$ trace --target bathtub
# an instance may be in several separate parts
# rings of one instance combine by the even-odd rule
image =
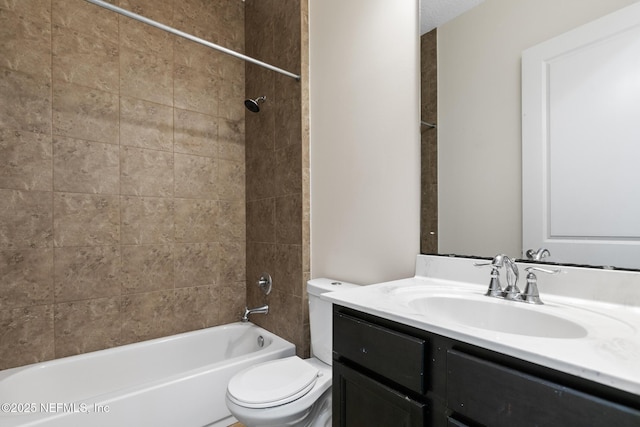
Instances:
[[[235,421],[225,406],[226,385],[234,374],[245,367],[265,361],[295,355],[295,345],[251,323],[233,323],[215,327],[21,367],[0,371],[0,426],[126,426],[145,425],[174,427],[179,426],[227,426]]]

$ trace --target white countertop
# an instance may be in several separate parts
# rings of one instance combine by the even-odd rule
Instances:
[[[544,305],[532,305],[482,296],[489,282],[489,271],[485,269],[480,277],[485,283],[477,283],[477,277],[472,278],[474,282],[426,276],[441,268],[434,269],[432,259],[426,260],[420,254],[415,277],[323,294],[322,298],[330,302],[475,345],[594,381],[612,387],[640,395],[640,306],[633,304],[623,304],[611,302],[612,297],[603,297],[604,302],[581,295],[577,298],[545,292],[544,275],[538,274],[539,288]],[[551,338],[498,332],[448,320],[411,307],[407,302],[422,292],[431,295],[453,295],[479,300],[485,298],[501,304],[512,304],[524,310],[536,310],[570,319],[578,323],[587,330],[586,336],[575,338]],[[475,260],[458,259],[452,262],[458,264],[466,262],[472,266]],[[612,283],[603,291],[609,295],[616,286]],[[565,272],[573,267],[561,267]],[[425,270],[424,266],[429,264],[430,268]],[[564,279],[573,277],[569,273]]]

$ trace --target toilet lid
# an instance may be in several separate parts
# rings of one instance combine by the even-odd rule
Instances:
[[[229,398],[238,405],[250,408],[267,408],[286,404],[303,396],[313,388],[319,373],[318,369],[296,356],[263,363],[244,370],[238,373],[230,380],[227,390]]]

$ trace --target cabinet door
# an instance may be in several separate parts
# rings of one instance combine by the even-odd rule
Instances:
[[[334,360],[333,365],[333,427],[421,427],[425,425],[426,405],[417,401],[350,368]]]
[[[640,411],[549,381],[454,350],[448,350],[448,367],[447,402],[450,409],[459,414],[483,424],[494,427],[533,426],[602,427],[640,427]]]

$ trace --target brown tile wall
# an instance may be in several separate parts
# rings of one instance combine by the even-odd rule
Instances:
[[[11,367],[235,321],[245,304],[245,169],[244,122],[245,66],[244,62],[110,12],[81,0],[0,0],[0,332],[0,369]],[[300,225],[289,229],[287,221],[300,216],[300,170],[288,167],[300,160],[299,124],[289,133],[288,110],[300,94],[271,75],[259,75],[271,85],[252,87],[252,91],[270,94],[270,104],[261,120],[271,119],[271,136],[256,138],[253,146],[270,143],[267,164],[256,151],[246,157],[273,179],[249,178],[255,195],[255,185],[269,185],[269,196],[248,199],[273,210],[269,245],[280,244],[284,250],[270,252],[296,284],[300,300]],[[244,48],[244,3],[238,0],[111,0],[115,4],[197,36],[242,52]],[[276,139],[273,135],[286,122],[285,131]],[[272,175],[272,170],[285,168],[288,173]],[[286,93],[285,102],[273,102]],[[289,217],[274,215],[285,211]]]
[[[421,126],[421,236],[421,253],[429,254],[438,253],[438,213],[437,172],[437,129]],[[437,124],[437,28],[421,36],[421,119],[429,123]]]
[[[301,82],[247,63],[246,72],[246,96],[252,98],[263,96],[268,97],[258,113],[246,113],[246,169],[247,233],[247,302],[252,308],[267,303],[271,306],[269,315],[254,315],[251,320],[296,344],[298,354],[303,358],[309,355],[309,340],[308,313],[305,287],[309,274],[309,211],[307,81],[308,58],[307,45],[307,2],[296,0],[246,0],[245,9],[246,30],[245,35],[247,54],[261,60],[302,76]],[[262,271],[270,273],[273,279],[273,292],[266,298],[255,285]]]

